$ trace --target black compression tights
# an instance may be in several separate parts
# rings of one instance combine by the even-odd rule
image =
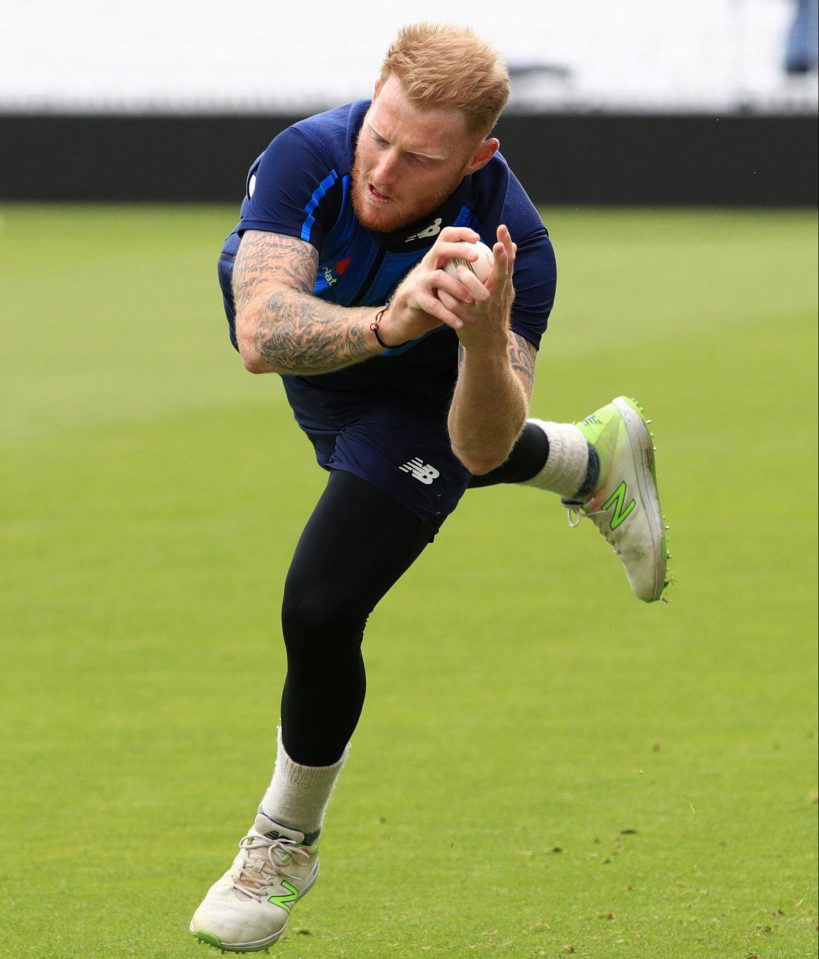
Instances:
[[[361,643],[367,618],[382,597],[411,565],[434,536],[434,524],[424,522],[380,489],[349,473],[334,471],[301,536],[286,580],[282,612],[282,622],[288,665],[281,707],[283,741],[289,757],[304,765],[331,765],[339,759],[351,737],[362,711],[366,685]],[[506,482],[519,482],[535,474],[545,462],[549,450],[541,429],[527,427],[505,465],[470,484],[483,486]]]
[[[380,599],[410,566],[430,540],[434,529],[378,488],[349,473],[334,471],[301,537],[286,580],[282,613],[283,632],[289,665],[282,700],[282,731],[285,748],[292,759],[304,765],[331,765],[339,759],[360,717],[365,695],[365,671],[360,647],[366,620]]]

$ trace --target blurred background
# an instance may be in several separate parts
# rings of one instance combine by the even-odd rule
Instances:
[[[229,343],[216,276],[217,251],[236,222],[248,167],[279,129],[303,115],[370,94],[386,48],[403,22],[467,19],[502,51],[512,70],[514,98],[498,129],[503,151],[540,209],[558,250],[559,296],[539,361],[533,412],[571,421],[623,391],[638,397],[656,424],[660,481],[673,555],[671,604],[637,604],[595,529],[570,531],[559,502],[511,485],[469,494],[432,548],[374,613],[367,635],[368,701],[324,844],[329,881],[304,903],[280,959],[496,959],[579,956],[638,959],[793,958],[816,955],[817,755],[816,677],[817,151],[816,4],[784,0],[574,0],[283,4],[243,0],[73,0],[0,0],[0,797],[0,959],[178,959],[196,953],[186,925],[203,892],[225,866],[270,777],[284,655],[278,628],[284,570],[325,479],[294,422],[277,377],[249,377]],[[47,868],[21,868],[21,837],[35,836]]]
[[[463,21],[462,9],[422,0],[378,6],[365,2],[263,5],[251,0],[230,3],[150,0],[124,7],[97,0],[75,2],[2,0],[0,45],[0,199],[233,201],[240,193],[246,168],[274,134],[294,118],[370,94],[385,48],[401,24],[420,19]],[[499,131],[504,149],[537,203],[716,203],[732,205],[803,205],[816,203],[817,0],[634,0],[619,4],[582,0],[570,4],[474,1],[467,22],[501,49],[513,75],[513,98]]]

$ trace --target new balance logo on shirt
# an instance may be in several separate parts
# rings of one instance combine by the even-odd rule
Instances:
[[[403,472],[411,474],[413,478],[426,485],[430,485],[440,476],[440,472],[434,467],[428,464],[424,464],[420,458],[416,457],[398,468]]]
[[[421,239],[430,238],[439,234],[442,228],[442,218],[438,216],[433,223],[423,230],[407,238],[404,242],[407,243]]]

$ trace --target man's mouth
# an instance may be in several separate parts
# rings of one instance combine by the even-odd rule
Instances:
[[[371,184],[367,184],[367,188],[368,194],[370,198],[379,203],[384,203],[391,202],[392,198],[384,194]]]

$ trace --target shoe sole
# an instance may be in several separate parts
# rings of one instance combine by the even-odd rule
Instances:
[[[224,953],[229,952],[243,953],[260,951],[264,951],[277,942],[281,938],[285,931],[286,925],[276,935],[255,942],[235,944],[224,944],[217,936],[203,932],[195,932],[191,931],[195,939],[201,944],[209,945],[219,949]]]
[[[664,529],[655,474],[653,440],[641,408],[633,399],[622,396],[614,399],[613,403],[621,413],[627,430],[634,472],[647,517],[652,537],[652,543],[657,545],[653,565],[656,571],[653,593],[651,597],[644,598],[644,602],[653,602],[660,599],[667,584],[667,553]]]
[[[223,952],[235,952],[240,953],[245,952],[264,951],[279,940],[285,933],[289,920],[289,913],[284,925],[273,935],[260,940],[243,943],[226,944],[213,934],[202,931],[194,930],[192,922],[188,930],[199,943],[209,945],[219,949]],[[310,877],[292,908],[308,893],[317,880],[319,871],[317,868],[315,873]]]

